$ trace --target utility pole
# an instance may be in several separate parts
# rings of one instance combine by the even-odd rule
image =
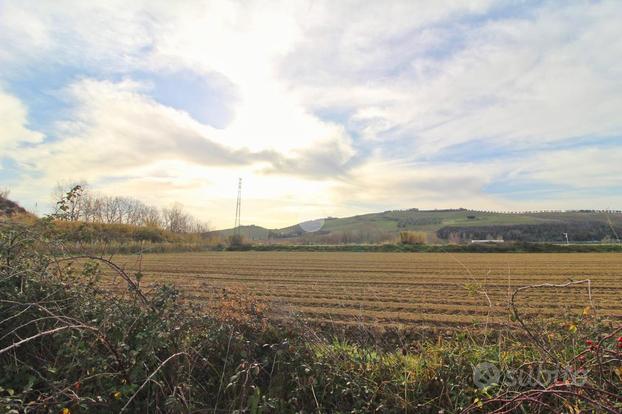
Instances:
[[[239,178],[238,185],[238,190],[236,206],[235,218],[234,231],[234,236],[239,237],[240,235],[240,229],[241,223],[240,225],[241,205],[241,198],[242,182],[242,178]]]

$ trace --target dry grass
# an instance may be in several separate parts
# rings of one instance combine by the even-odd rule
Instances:
[[[400,243],[405,244],[426,244],[428,237],[427,233],[422,231],[403,231],[399,233],[400,239]]]

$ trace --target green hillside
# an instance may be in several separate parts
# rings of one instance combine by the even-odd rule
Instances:
[[[251,241],[262,240],[267,240],[270,230],[263,227],[258,226],[254,225],[250,225],[246,226],[241,226],[239,230],[241,235],[246,239]],[[208,235],[213,236],[217,236],[222,238],[226,238],[231,237],[234,233],[234,229],[226,229],[224,230],[214,231],[208,232]]]
[[[258,241],[308,243],[375,243],[395,240],[401,231],[422,231],[428,233],[428,240],[442,242],[457,235],[463,240],[475,238],[502,238],[510,240],[535,241],[563,241],[564,233],[569,233],[570,241],[600,241],[608,237],[615,240],[617,234],[622,234],[622,214],[617,212],[578,211],[560,212],[532,212],[510,213],[476,211],[463,209],[441,210],[425,210],[412,209],[387,211],[342,218],[330,218],[320,219],[318,225],[299,224],[279,229],[268,229],[257,226],[243,226],[240,233],[248,239]],[[232,235],[232,228],[212,233],[226,237]],[[309,232],[304,230],[311,228],[320,230]]]

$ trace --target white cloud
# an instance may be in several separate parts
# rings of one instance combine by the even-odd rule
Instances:
[[[187,68],[205,74],[217,72],[228,79],[237,89],[239,104],[235,109],[235,119],[225,130],[217,130],[200,124],[181,111],[166,107],[150,98],[146,87],[131,81],[115,82],[84,79],[73,83],[64,93],[64,99],[74,108],[68,118],[60,119],[54,132],[57,139],[15,155],[25,168],[44,174],[46,184],[75,175],[95,183],[122,177],[132,182],[138,193],[144,193],[138,182],[159,183],[170,190],[167,198],[172,198],[177,189],[184,188],[191,182],[196,191],[205,190],[190,178],[197,167],[208,176],[214,173],[232,179],[249,167],[255,175],[270,175],[260,179],[281,189],[274,197],[288,197],[293,188],[303,191],[295,175],[322,176],[323,180],[343,171],[342,167],[354,153],[348,136],[341,125],[321,121],[307,111],[277,78],[275,62],[296,40],[297,25],[287,8],[267,8],[258,4],[249,7],[229,2],[194,2],[180,8],[169,8],[165,3],[116,8],[112,3],[89,6],[82,3],[64,13],[46,8],[29,10],[33,15],[43,15],[48,22],[64,21],[62,28],[51,31],[56,54],[66,63],[97,50],[97,54],[84,60],[86,66],[103,66],[103,72],[141,70],[173,70]],[[166,181],[150,175],[162,163],[184,167],[175,169],[180,175],[167,187]],[[267,184],[262,186],[264,193],[269,193]]]
[[[352,170],[348,179],[342,181],[334,190],[334,196],[341,203],[352,205],[362,204],[379,210],[402,208],[436,208],[477,207],[500,208],[503,204],[501,200],[482,194],[482,188],[491,181],[496,165],[467,163],[439,164],[416,163],[399,161],[387,161],[380,159],[373,159]]]
[[[13,64],[18,60],[23,61],[27,61],[37,56],[39,56],[51,46],[52,42],[50,41],[48,28],[40,17],[26,10],[16,3],[7,2],[0,2],[0,46],[0,74],[9,66]]]
[[[10,156],[12,152],[22,144],[31,144],[41,142],[44,136],[41,133],[30,130],[27,125],[28,121],[28,115],[27,110],[23,103],[15,97],[0,90],[0,159],[4,156]]]
[[[117,83],[85,79],[72,84],[64,93],[74,107],[68,120],[59,120],[55,134],[58,138],[40,145],[22,150],[14,155],[17,160],[31,166],[51,177],[69,177],[78,172],[82,178],[89,180],[130,174],[133,169],[160,160],[177,159],[189,162],[225,164],[230,163],[244,163],[249,154],[210,141],[208,137],[213,130],[195,121],[184,113],[162,105],[140,93],[140,85],[130,81]]]
[[[488,159],[472,162],[419,162],[392,160],[388,161],[381,158],[372,158],[365,163],[352,169],[347,177],[332,187],[332,199],[337,205],[366,206],[366,212],[400,208],[455,208],[459,207],[496,210],[567,209],[577,208],[594,209],[614,208],[622,203],[622,193],[616,190],[622,187],[622,150],[618,148],[601,148],[577,147],[563,150],[544,150],[537,153],[527,153],[498,160]],[[496,188],[494,193],[487,194],[485,189],[493,184]]]
[[[318,203],[319,197],[311,192],[315,188],[326,188],[330,184],[314,181],[319,173],[329,177],[348,157],[349,146],[339,148],[329,141],[323,149],[303,148],[291,157],[279,152],[263,151],[252,151],[243,147],[228,145],[222,138],[222,132],[199,123],[185,113],[160,104],[145,95],[145,86],[132,81],[113,82],[84,79],[69,86],[61,95],[73,106],[67,119],[59,122],[53,134],[58,138],[36,145],[14,150],[10,155],[27,171],[40,178],[26,178],[19,183],[16,194],[22,194],[26,188],[46,194],[57,181],[86,180],[103,192],[132,195],[161,206],[180,200],[196,215],[225,224],[228,208],[224,208],[231,198],[230,190],[238,176],[245,176],[250,190],[244,192],[250,207],[258,203],[265,206],[271,200],[287,210],[295,198],[297,202]],[[280,220],[295,217],[296,210],[275,215]],[[256,208],[248,208],[246,219],[252,219],[251,211],[261,211]],[[211,208],[214,204],[225,209]]]
[[[308,82],[299,89],[309,106],[319,108],[352,108],[351,126],[366,138],[377,142],[396,141],[416,149],[418,155],[433,153],[452,145],[482,139],[493,145],[526,147],[544,142],[555,142],[571,137],[616,135],[622,131],[622,120],[617,114],[622,106],[622,28],[618,23],[622,17],[622,8],[617,1],[538,8],[524,16],[496,20],[483,20],[476,27],[452,18],[451,12],[442,16],[448,18],[440,24],[433,19],[410,25],[410,34],[405,30],[403,36],[384,37],[348,36],[366,27],[356,19],[343,19],[345,26],[342,32],[335,31],[318,43],[312,38],[291,56],[291,60],[301,57],[303,61],[288,72],[293,86],[299,77]],[[389,13],[377,13],[379,26],[393,27]],[[366,56],[363,60],[349,57],[353,51]],[[310,28],[311,34],[322,29]]]
[[[177,198],[217,225],[228,226],[227,212],[237,176],[244,176],[248,186],[246,217],[259,224],[285,224],[297,215],[341,215],[377,207],[511,207],[512,201],[486,195],[486,186],[501,180],[528,180],[573,188],[589,188],[589,179],[611,187],[619,186],[618,151],[579,148],[557,151],[555,146],[570,139],[615,138],[622,134],[622,25],[622,8],[618,1],[516,7],[520,12],[501,18],[505,3],[481,2],[261,2],[187,1],[182,5],[164,1],[126,1],[86,2],[62,0],[55,2],[2,2],[0,15],[0,80],[8,82],[35,68],[52,67],[88,73],[91,78],[73,79],[60,93],[72,110],[61,112],[45,143],[41,134],[28,130],[26,106],[14,97],[0,93],[0,149],[19,162],[25,176],[19,186],[40,192],[60,178],[85,178],[106,191],[126,192],[164,205]],[[236,90],[232,121],[222,129],[209,128],[182,111],[157,103],[141,80],[140,73],[180,70],[223,79]],[[452,146],[467,145],[476,145],[521,151],[518,157],[459,163],[426,161]]]
[[[513,174],[556,185],[568,186],[575,189],[622,188],[622,148],[577,148],[568,150],[551,151],[536,155],[522,164]]]

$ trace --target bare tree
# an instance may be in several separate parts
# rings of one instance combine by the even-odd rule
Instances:
[[[139,226],[147,226],[161,228],[177,233],[200,233],[208,231],[207,225],[184,211],[182,204],[176,203],[169,208],[160,209],[148,205],[135,198],[129,197],[101,195],[90,191],[86,183],[59,183],[52,194],[56,200],[65,199],[68,192],[74,189],[74,193],[69,202],[64,208],[63,218],[67,220],[112,224],[125,224]]]
[[[103,222],[111,224],[119,222],[119,218],[120,216],[119,212],[120,208],[118,198],[114,197],[102,197],[102,208]]]
[[[160,212],[157,208],[151,206],[147,206],[147,207],[143,213],[142,225],[152,227],[157,227],[159,228],[163,226],[163,221],[162,216]]]
[[[162,217],[164,228],[172,232],[179,233],[202,233],[208,231],[208,226],[204,223],[189,214],[185,213],[181,204],[176,203],[169,208],[162,209]]]
[[[172,232],[179,233],[185,232],[187,229],[188,221],[188,217],[183,211],[183,207],[180,203],[175,203],[169,208],[165,208],[162,210],[165,228],[166,229]]]

